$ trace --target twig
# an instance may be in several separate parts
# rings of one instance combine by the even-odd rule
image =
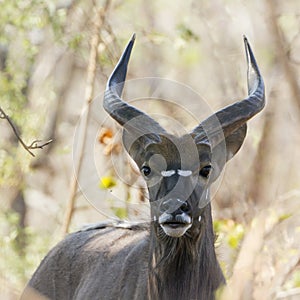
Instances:
[[[28,147],[27,145],[28,149],[39,149],[37,148],[44,149],[42,148],[48,145],[52,142],[52,139],[49,140],[45,142],[44,142],[40,140],[34,140]],[[39,145],[38,143],[43,143]]]
[[[13,122],[10,118],[0,106],[0,119],[6,119],[11,127],[15,135],[20,143],[27,152],[34,157],[35,157],[35,154],[31,151],[30,150],[38,149],[42,149],[46,146],[50,144],[52,141],[53,140],[49,140],[45,142],[44,142],[40,140],[34,140],[30,145],[26,145],[26,144],[22,139],[16,127]]]
[[[91,40],[91,47],[87,75],[85,95],[85,103],[82,111],[87,113],[83,114],[84,118],[83,123],[83,133],[81,141],[79,141],[79,155],[77,163],[75,167],[75,173],[71,183],[70,190],[70,195],[67,204],[62,226],[62,235],[64,235],[68,232],[74,210],[76,196],[78,187],[78,183],[77,179],[79,178],[81,169],[84,151],[86,143],[87,131],[88,123],[90,112],[90,105],[93,99],[94,85],[96,71],[97,51],[100,39],[99,33],[104,22],[110,4],[110,0],[106,0],[103,8],[96,9],[94,26],[92,35]]]

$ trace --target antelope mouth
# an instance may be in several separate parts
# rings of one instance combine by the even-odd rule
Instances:
[[[186,214],[182,214],[174,217],[169,214],[164,213],[160,218],[159,216],[159,224],[161,228],[162,228],[166,235],[173,237],[179,237],[183,236],[186,232],[192,225],[192,221],[191,217]]]
[[[182,223],[169,222],[161,224],[160,223],[161,228],[162,228],[166,235],[173,237],[179,237],[183,236],[186,232],[192,225],[191,223]]]
[[[190,224],[188,223],[179,222],[173,221],[175,222],[169,221],[171,222],[165,222],[159,225],[163,226],[167,226],[173,228],[184,227]]]

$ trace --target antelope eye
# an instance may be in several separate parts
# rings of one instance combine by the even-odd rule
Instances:
[[[143,175],[147,177],[148,176],[151,174],[151,168],[148,166],[144,166],[141,168],[141,173],[142,171]]]
[[[202,168],[201,169],[199,173],[199,175],[205,178],[208,178],[210,174],[212,168],[211,165],[208,165]]]

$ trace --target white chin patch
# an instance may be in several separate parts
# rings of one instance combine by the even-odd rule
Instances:
[[[171,226],[166,224],[166,225],[161,224],[160,226],[161,226],[164,231],[168,236],[175,237],[179,237],[183,236],[186,232],[192,225],[193,224],[189,224],[182,226],[175,226],[177,227]]]

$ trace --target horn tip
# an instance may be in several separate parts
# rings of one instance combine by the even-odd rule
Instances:
[[[259,77],[260,73],[254,55],[249,42],[246,36],[244,34],[243,36],[244,42],[246,54],[247,59],[248,63],[248,68],[253,68],[254,70],[257,74]]]
[[[243,35],[243,39],[246,50],[247,49],[251,48],[250,47],[250,45],[248,39],[246,35]]]
[[[253,69],[257,69],[256,62],[250,45],[248,39],[244,34],[243,37],[244,43],[246,54],[247,60],[249,65],[253,67],[255,68]]]
[[[135,41],[136,37],[136,33],[133,33],[131,38],[130,41],[133,42]]]

